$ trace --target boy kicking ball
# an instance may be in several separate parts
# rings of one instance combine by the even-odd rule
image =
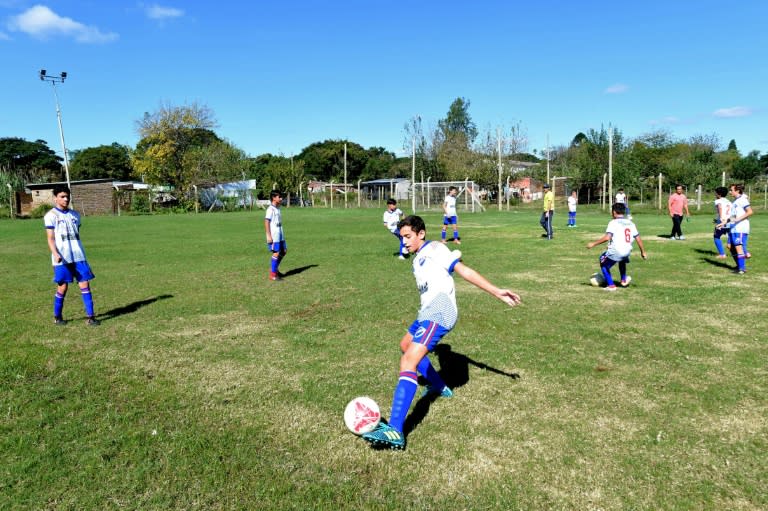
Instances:
[[[605,281],[607,291],[615,291],[616,287],[611,274],[611,267],[618,262],[620,274],[620,283],[621,287],[628,287],[630,280],[626,268],[633,245],[636,240],[642,259],[648,258],[636,226],[632,221],[624,217],[626,210],[626,206],[618,202],[612,206],[612,219],[607,226],[605,234],[597,240],[589,243],[586,248],[590,249],[605,242],[609,243],[607,250],[600,257],[600,269]]]
[[[512,291],[496,287],[474,270],[460,262],[460,253],[448,249],[444,244],[426,240],[426,228],[423,219],[418,216],[408,216],[397,225],[408,252],[413,254],[413,271],[420,294],[420,308],[416,319],[400,341],[401,356],[399,378],[394,392],[389,423],[382,421],[373,432],[362,434],[363,439],[378,448],[405,449],[404,421],[417,391],[418,371],[429,383],[423,394],[450,397],[454,394],[430,363],[428,355],[442,338],[454,327],[458,316],[453,275],[457,273],[467,281],[490,294],[510,306],[520,304],[520,297]]]

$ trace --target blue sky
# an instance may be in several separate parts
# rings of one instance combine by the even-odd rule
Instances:
[[[0,0],[0,135],[46,140],[51,148],[61,153],[52,87],[38,79],[39,69],[70,75],[58,91],[67,146],[71,150],[116,142],[133,146],[138,140],[134,122],[163,103],[175,105],[197,102],[213,109],[219,125],[216,132],[253,156],[265,153],[294,155],[313,142],[345,138],[367,147],[379,146],[403,155],[404,123],[418,114],[427,128],[435,126],[458,96],[470,100],[469,112],[481,132],[520,125],[527,137],[529,151],[568,144],[577,133],[612,125],[629,138],[663,129],[680,139],[717,133],[724,146],[734,138],[743,155],[752,150],[768,153],[767,1],[649,0],[642,2],[474,1],[303,1],[295,0],[122,2],[116,0],[48,1]]]

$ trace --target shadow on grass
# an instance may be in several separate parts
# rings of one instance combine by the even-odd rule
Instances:
[[[137,301],[121,307],[115,308],[101,314],[97,315],[98,319],[102,321],[112,319],[124,315],[133,313],[142,307],[164,299],[173,298],[173,295],[165,294],[143,300]]]
[[[733,269],[734,267],[726,262],[731,258],[717,259],[716,257],[717,253],[711,250],[699,249],[698,248],[693,251],[697,253],[709,257],[701,257],[700,259],[701,261],[720,268]]]
[[[308,265],[292,269],[283,274],[283,277],[287,277],[299,274],[311,268],[317,267],[319,265],[315,264],[310,264],[312,265]]]
[[[520,379],[519,373],[511,373],[500,370],[481,362],[476,361],[458,352],[454,352],[449,344],[436,346],[434,353],[438,359],[440,367],[439,374],[448,387],[454,390],[466,384],[469,380],[469,365],[513,379]],[[436,395],[427,395],[419,399],[404,423],[404,432],[406,436],[422,422],[429,412],[431,404],[440,397]]]

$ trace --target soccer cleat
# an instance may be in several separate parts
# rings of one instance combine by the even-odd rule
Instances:
[[[605,291],[614,292],[617,290],[617,287],[614,285],[610,286],[607,286],[605,289]]]
[[[277,273],[270,273],[269,280],[274,281],[281,281],[282,279],[282,277]]]
[[[87,325],[90,326],[98,326],[102,323],[99,320],[94,317],[89,317],[86,322]]]
[[[686,239],[684,235],[680,235],[678,239],[680,240],[684,240]]]
[[[376,448],[387,448],[395,450],[404,450],[406,442],[404,435],[383,421],[381,421],[377,427],[371,432],[363,434],[362,438]]]
[[[449,398],[453,397],[453,393],[451,389],[447,385],[442,388],[442,390],[437,390],[429,384],[422,392],[421,397],[424,397],[432,395],[438,397]]]
[[[66,326],[68,322],[61,317],[55,317],[54,320],[54,325],[59,326]]]
[[[727,259],[727,255],[723,254],[718,254],[716,257],[719,259]]]
[[[404,255],[400,255],[399,254],[398,259],[403,260],[405,260],[406,259]]]
[[[631,276],[627,276],[626,279],[621,281],[620,284],[621,287],[628,287],[631,282],[632,279]]]

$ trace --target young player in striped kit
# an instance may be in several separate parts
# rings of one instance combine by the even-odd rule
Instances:
[[[456,197],[458,193],[458,189],[454,186],[450,186],[443,203],[444,216],[441,236],[441,240],[444,244],[446,241],[446,232],[448,224],[453,226],[453,239],[454,243],[461,244],[458,229],[458,223],[456,205]]]
[[[55,207],[44,216],[44,223],[46,230],[48,247],[51,252],[54,275],[53,281],[57,284],[53,307],[54,323],[60,326],[66,325],[67,321],[63,319],[63,307],[69,284],[76,279],[78,283],[84,305],[88,326],[98,326],[101,322],[95,318],[94,305],[89,283],[95,277],[86,259],[85,253],[79,235],[79,230],[81,223],[79,213],[69,208],[70,196],[70,191],[68,187],[61,185],[56,185],[53,189]]]
[[[405,248],[397,226],[403,216],[403,212],[397,207],[397,201],[391,198],[387,200],[387,208],[383,215],[383,221],[385,228],[393,234],[399,241],[398,257],[401,259],[405,259],[405,255],[407,255],[407,251]]]
[[[272,255],[269,279],[273,281],[277,281],[281,280],[283,276],[279,271],[279,266],[287,251],[287,246],[282,225],[281,213],[280,206],[282,202],[282,194],[278,191],[272,191],[270,194],[270,205],[267,209],[264,221],[267,245]]]
[[[589,243],[586,248],[590,249],[605,242],[609,243],[607,250],[600,257],[600,268],[606,283],[606,290],[615,292],[616,286],[611,275],[611,269],[614,264],[619,263],[621,286],[625,287],[630,283],[626,268],[634,241],[638,244],[642,258],[646,259],[647,255],[638,231],[635,225],[631,220],[624,218],[626,208],[624,204],[615,203],[612,207],[612,219],[607,226],[605,234],[597,240]]]
[[[715,226],[713,236],[714,243],[717,250],[719,259],[723,259],[727,258],[726,252],[721,239],[724,234],[728,240],[729,235],[727,225],[730,219],[731,206],[731,202],[727,199],[728,189],[724,187],[716,187],[715,192],[716,198],[714,202],[715,214],[714,222]]]
[[[418,216],[407,216],[398,226],[407,249],[413,256],[413,271],[420,294],[420,308],[416,319],[400,341],[401,356],[399,378],[394,392],[389,423],[382,421],[374,431],[361,436],[374,446],[395,449],[405,449],[404,422],[416,393],[418,372],[427,380],[428,386],[424,393],[450,398],[453,394],[430,363],[428,355],[442,338],[453,328],[458,318],[453,273],[457,273],[470,283],[487,292],[510,306],[520,304],[520,297],[509,290],[496,287],[474,270],[462,263],[458,251],[450,251],[445,245],[426,240],[426,229],[423,219]]]

